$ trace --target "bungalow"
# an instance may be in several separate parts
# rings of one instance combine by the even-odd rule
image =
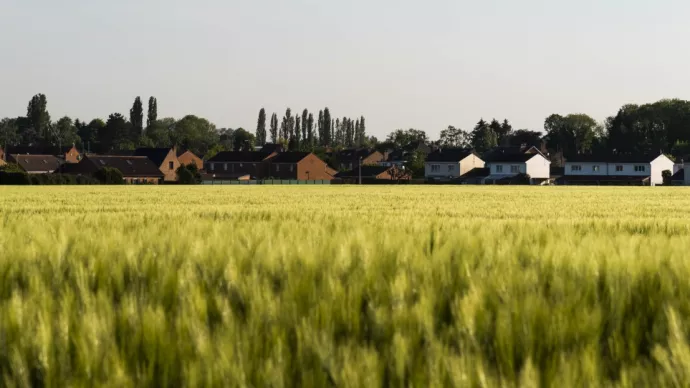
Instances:
[[[164,175],[164,181],[169,182],[173,182],[177,181],[177,170],[180,166],[180,162],[177,156],[177,153],[174,147],[172,148],[139,148],[134,151],[134,156],[146,157],[154,163]]]
[[[74,145],[63,147],[51,146],[8,146],[6,150],[7,156],[16,154],[17,155],[48,155],[57,157],[68,163],[78,163],[81,158],[81,155]],[[4,152],[0,151],[0,155]]]
[[[639,155],[617,155],[578,155],[570,158],[566,161],[564,174],[560,181],[564,184],[616,184],[659,185],[663,184],[662,172],[666,170],[674,172],[674,162],[663,154]]]
[[[64,160],[52,155],[24,155],[10,154],[8,157],[8,162],[15,163],[23,170],[29,174],[47,174],[52,173],[65,163]]]
[[[270,158],[269,163],[268,177],[281,179],[302,180],[332,180],[337,172],[331,168],[322,160],[312,153],[308,152],[282,152]]]
[[[100,170],[106,167],[118,169],[122,173],[124,181],[129,184],[158,184],[165,178],[165,174],[150,160],[147,157],[139,156],[94,155],[86,154],[78,164],[65,164],[57,171],[66,174],[92,176]]]
[[[215,179],[226,180],[232,180],[249,177],[256,179],[260,179],[265,176],[268,170],[267,160],[276,155],[275,153],[267,153],[256,151],[225,151],[217,154],[211,158],[206,163],[206,172]]]
[[[495,183],[509,182],[517,178],[521,175],[528,175],[531,184],[540,184],[550,179],[550,168],[551,162],[535,147],[529,147],[531,148],[514,150],[504,149],[488,154],[486,164],[486,166],[489,170],[489,175],[484,179],[484,183]]]
[[[362,166],[369,165],[374,165],[385,160],[384,156],[381,152],[371,149],[346,149],[338,152],[334,155],[339,167],[344,170],[350,170],[356,168],[361,164]]]
[[[363,180],[411,180],[411,175],[402,168],[394,167],[369,165],[365,165],[360,168],[356,168],[352,170],[341,172],[336,175],[337,178],[350,179],[359,179],[360,175]]]
[[[187,166],[191,164],[195,164],[199,171],[203,170],[204,166],[202,159],[190,151],[188,150],[183,150],[181,149],[177,151],[177,158],[180,164]]]
[[[425,178],[436,180],[445,180],[456,179],[473,170],[479,168],[484,168],[485,163],[472,149],[452,148],[440,149],[433,152],[428,155],[425,164]]]

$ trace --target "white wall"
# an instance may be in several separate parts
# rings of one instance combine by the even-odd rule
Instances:
[[[663,184],[663,180],[662,171],[669,170],[673,174],[674,166],[674,162],[664,155],[661,155],[651,162],[651,184],[655,185],[659,185]]]
[[[650,176],[651,172],[651,165],[648,163],[608,163],[608,175],[613,176]],[[635,171],[635,166],[645,166],[644,171]],[[623,166],[623,171],[617,171],[617,166]]]
[[[442,178],[453,177],[458,177],[461,175],[460,168],[460,162],[425,162],[425,177],[429,178],[434,177]],[[440,168],[438,172],[432,172],[432,165],[438,165]],[[448,166],[452,166],[452,170],[450,172]]]
[[[490,175],[515,175],[521,173],[526,173],[527,167],[525,163],[515,162],[511,163],[497,162],[487,162],[486,165],[490,170]],[[511,166],[519,166],[519,172],[511,172]],[[502,166],[502,171],[498,172],[498,166]]]
[[[531,178],[542,178],[546,179],[550,178],[550,167],[551,163],[549,160],[538,154],[526,162],[527,167],[526,172]]]
[[[564,169],[564,175],[593,176],[607,176],[607,162],[566,162]],[[573,171],[571,166],[580,166],[582,171]],[[598,171],[594,171],[594,166],[598,166]]]
[[[474,154],[471,154],[460,162],[460,174],[463,175],[467,173],[475,168],[485,168],[485,162]]]

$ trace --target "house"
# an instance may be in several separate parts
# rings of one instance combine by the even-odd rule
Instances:
[[[681,186],[686,185],[684,168],[680,168],[676,173],[672,175],[671,180],[671,185],[676,186]]]
[[[204,166],[203,160],[192,152],[188,150],[183,150],[181,149],[177,151],[177,158],[180,164],[187,166],[191,164],[195,164],[199,171],[203,170]]]
[[[88,154],[83,156],[82,160],[77,164],[65,164],[57,171],[66,174],[92,176],[100,170],[106,167],[118,169],[122,174],[126,184],[157,184],[166,178],[161,169],[145,156],[100,155]]]
[[[262,179],[267,173],[269,168],[267,160],[276,155],[275,153],[267,153],[256,151],[224,151],[217,154],[206,162],[206,172],[215,179],[226,180],[233,180],[248,176],[255,179]]]
[[[350,170],[355,168],[361,164],[362,166],[367,165],[375,165],[385,160],[384,156],[381,152],[371,149],[345,149],[335,153],[335,157],[340,169],[346,170]]]
[[[332,180],[337,172],[331,168],[322,160],[312,153],[308,152],[291,152],[280,153],[270,158],[269,163],[269,170],[266,176],[279,179],[302,180]]]
[[[498,149],[486,154],[486,166],[489,170],[489,174],[484,180],[484,184],[517,183],[521,183],[521,177],[525,178],[529,177],[529,184],[541,184],[550,180],[550,168],[551,164],[550,160],[535,147],[531,147],[526,149],[521,147],[502,147]]]
[[[145,157],[152,161],[160,170],[164,175],[164,181],[169,182],[177,181],[177,170],[180,166],[180,165],[175,148],[139,148],[134,151],[134,156],[140,156]]]
[[[606,184],[629,185],[663,185],[662,171],[669,170],[672,174],[674,170],[674,162],[666,156],[662,154],[638,155],[615,154],[613,155],[577,155],[570,158],[566,161],[564,174],[559,183],[564,184]]]
[[[485,167],[485,163],[472,149],[454,148],[448,148],[444,149],[439,149],[430,153],[427,157],[425,164],[425,178],[435,180],[447,180],[456,179],[474,169]]]
[[[400,168],[404,166],[411,161],[412,155],[404,150],[394,150],[385,153],[386,158],[382,161],[377,164],[381,166],[392,167],[394,166]]]
[[[41,155],[9,154],[7,162],[14,163],[18,165],[22,169],[29,174],[47,174],[55,172],[65,161],[57,156],[49,155]]]
[[[347,171],[338,173],[335,177],[346,179],[359,179],[361,173],[361,178],[368,181],[375,180],[411,180],[411,175],[402,168],[376,165],[363,165],[360,172],[360,167]]]
[[[49,146],[8,146],[6,152],[7,155],[48,155],[57,157],[68,163],[78,163],[81,158],[81,155],[74,145],[63,147]]]

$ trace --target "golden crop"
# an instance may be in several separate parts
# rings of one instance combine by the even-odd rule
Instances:
[[[265,386],[282,387],[333,386],[341,387],[398,386],[681,386],[690,381],[690,350],[688,344],[690,304],[690,191],[683,188],[636,188],[393,186],[119,187],[71,186],[63,187],[0,187],[0,386]]]

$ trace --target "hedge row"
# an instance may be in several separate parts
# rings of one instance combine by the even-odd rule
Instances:
[[[78,176],[66,174],[40,174],[32,175],[22,172],[6,172],[0,171],[0,185],[88,185],[99,184],[100,182],[96,179],[84,176]]]

